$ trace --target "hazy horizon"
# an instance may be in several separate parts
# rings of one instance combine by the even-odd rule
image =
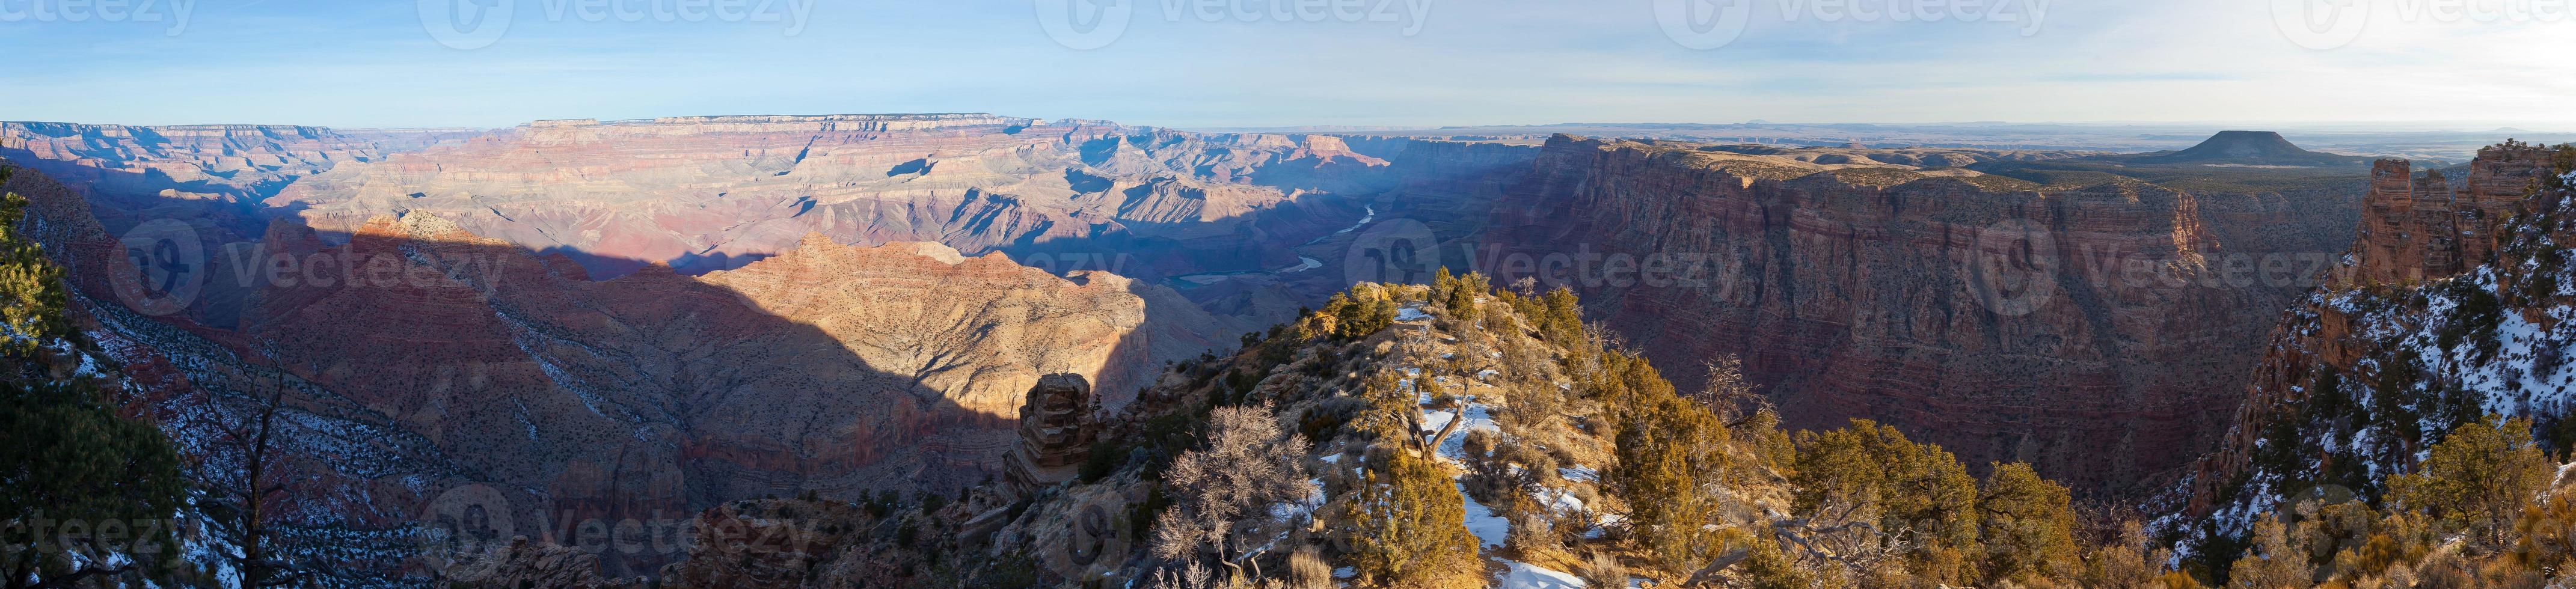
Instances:
[[[1585,5],[1512,0],[1474,4],[1420,0],[986,0],[933,4],[743,0],[704,4],[674,0],[437,0],[349,5],[263,0],[154,0],[112,8],[67,0],[0,1],[0,51],[37,56],[0,73],[0,81],[25,90],[0,97],[0,119],[112,124],[295,124],[346,128],[499,127],[552,118],[628,119],[719,114],[982,112],[1039,118],[1081,118],[1180,128],[1355,126],[1389,128],[1618,122],[1724,124],[1753,120],[1925,124],[1978,121],[2265,125],[2485,125],[2567,130],[2576,78],[2548,56],[2576,52],[2576,21],[2559,8],[2520,1],[2447,8],[2394,0],[2194,0],[2146,5],[2083,4],[2050,0],[1626,0]]]

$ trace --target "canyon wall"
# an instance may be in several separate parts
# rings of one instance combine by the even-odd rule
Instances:
[[[2240,381],[2260,352],[2248,326],[2267,325],[2349,239],[2354,203],[2334,194],[2199,194],[2134,181],[2067,189],[1956,170],[1894,167],[1822,168],[1673,144],[1593,140],[1562,136],[1549,140],[1530,177],[1511,189],[1470,261],[1507,280],[1527,275],[1576,287],[1591,312],[1690,389],[1714,356],[1735,355],[1795,428],[1835,428],[1851,417],[1875,419],[1942,445],[1970,462],[2030,460],[2049,476],[2092,491],[2128,490],[2157,472],[2176,469],[2221,434]],[[1548,254],[1568,254],[1576,264],[1548,270]],[[1512,267],[1512,253],[1541,260],[1536,269]],[[1660,282],[1648,267],[1667,264]]]

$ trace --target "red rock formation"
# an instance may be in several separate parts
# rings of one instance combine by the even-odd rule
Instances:
[[[2495,244],[2486,230],[2527,197],[2533,176],[2542,166],[2546,152],[2535,149],[2512,150],[2492,147],[2480,150],[2464,186],[2455,190],[2439,170],[2415,178],[2410,161],[2382,159],[2373,166],[2371,188],[2365,200],[2364,215],[2354,253],[2357,262],[2339,276],[2346,285],[2360,280],[2378,284],[2394,284],[2450,276],[2487,260]]]
[[[2312,236],[2340,233],[2348,202],[2328,195],[2195,194],[2139,183],[2036,192],[2036,185],[1998,177],[1947,177],[1893,167],[1837,167],[1691,148],[1689,145],[1551,139],[1533,175],[1494,208],[1498,217],[1483,241],[1499,248],[1471,254],[1482,269],[1505,278],[1544,272],[1546,254],[1567,254],[1567,271],[1588,272],[1595,282],[1573,281],[1592,312],[1690,387],[1702,361],[1723,353],[1742,357],[1746,372],[1778,402],[1793,427],[1839,427],[1846,419],[1870,417],[1951,449],[1973,464],[1991,460],[2032,461],[2048,475],[2094,491],[2125,488],[2146,474],[2179,467],[2222,432],[2226,407],[2260,343],[2244,335],[2245,326],[2266,324],[2343,243]],[[1699,270],[1694,284],[1667,271],[1664,285],[1640,270],[1655,255]],[[1613,253],[1633,260],[1626,284],[1607,280]],[[1512,252],[1543,259],[1540,272],[1514,271]]]
[[[2192,465],[2182,509],[2191,516],[2207,515],[2226,499],[2252,500],[2234,487],[2252,468],[2257,440],[2272,431],[2277,422],[2296,419],[2297,403],[2307,398],[2322,374],[2333,373],[2352,383],[2379,383],[2392,360],[2391,326],[2373,327],[2372,321],[2387,322],[2394,313],[2400,322],[2421,325],[2438,319],[2421,310],[2379,309],[2379,315],[2332,302],[2343,293],[2359,289],[2407,288],[2454,277],[2494,262],[2502,241],[2513,238],[2496,230],[2506,218],[2532,212],[2537,181],[2552,170],[2553,149],[2518,144],[2481,149],[2469,167],[2469,179],[2456,190],[2438,170],[2413,178],[2409,161],[2385,160],[2376,163],[2355,242],[2333,271],[2334,283],[2291,309],[2277,324],[2236,405],[2232,426],[2218,447]],[[2510,271],[2496,275],[2507,307],[2517,306]],[[2549,235],[2560,244],[2576,235]]]

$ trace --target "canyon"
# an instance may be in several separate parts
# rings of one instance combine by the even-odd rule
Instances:
[[[1428,280],[1434,267],[1483,271],[1500,286],[1573,287],[1595,318],[1690,389],[1704,362],[1731,355],[1796,428],[1873,418],[1950,449],[1970,464],[2025,460],[2089,493],[2122,494],[2165,481],[2220,437],[2262,343],[2246,326],[2268,325],[2353,238],[2365,176],[2321,169],[2277,189],[2181,189],[2122,175],[2071,185],[2031,165],[2102,165],[2097,151],[1739,145],[1552,136],[1540,144],[1341,133],[1201,133],[1091,121],[942,114],[706,117],[545,121],[500,130],[343,131],[306,127],[132,127],[30,123],[0,124],[0,156],[25,169],[6,188],[32,199],[31,231],[72,275],[82,325],[145,386],[169,424],[236,418],[270,391],[289,389],[294,453],[309,460],[299,520],[315,532],[398,527],[456,489],[491,486],[523,522],[687,516],[731,499],[810,493],[851,498],[882,490],[942,491],[1004,475],[1025,392],[1051,373],[1081,376],[1108,411],[1129,403],[1170,364],[1221,352],[1357,281]],[[1569,273],[1544,261],[1597,255]],[[658,564],[640,557],[609,568],[632,573]]]

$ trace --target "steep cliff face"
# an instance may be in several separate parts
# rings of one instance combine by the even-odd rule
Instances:
[[[2222,545],[2243,535],[2254,518],[2297,498],[2346,493],[2376,499],[2386,476],[2407,471],[2444,432],[2488,413],[2532,417],[2544,424],[2541,438],[2563,450],[2571,440],[2563,426],[2575,401],[2576,372],[2562,367],[2576,345],[2576,281],[2565,245],[2576,237],[2576,205],[2568,191],[2576,149],[2510,144],[2480,150],[2466,182],[2455,188],[2437,171],[2414,177],[2405,161],[2378,162],[2355,245],[2333,272],[2333,282],[2305,296],[2280,323],[2254,370],[2223,446],[2200,460],[2166,507],[2178,513],[2160,525],[2197,545]]]
[[[1793,427],[1835,427],[1850,418],[1875,418],[1944,445],[1971,463],[2022,460],[2083,488],[2114,491],[2181,464],[2220,433],[2239,380],[2259,351],[2245,326],[2267,324],[2349,238],[2352,201],[2325,194],[2199,194],[2133,182],[2064,189],[1952,169],[1822,165],[1673,144],[1599,141],[1560,136],[1550,140],[1530,177],[1510,191],[1473,261],[1492,274],[1573,285],[1596,316],[1690,386],[1703,362],[1720,355],[1740,356],[1746,373],[1778,402]],[[1537,264],[1515,268],[1516,253]]]

